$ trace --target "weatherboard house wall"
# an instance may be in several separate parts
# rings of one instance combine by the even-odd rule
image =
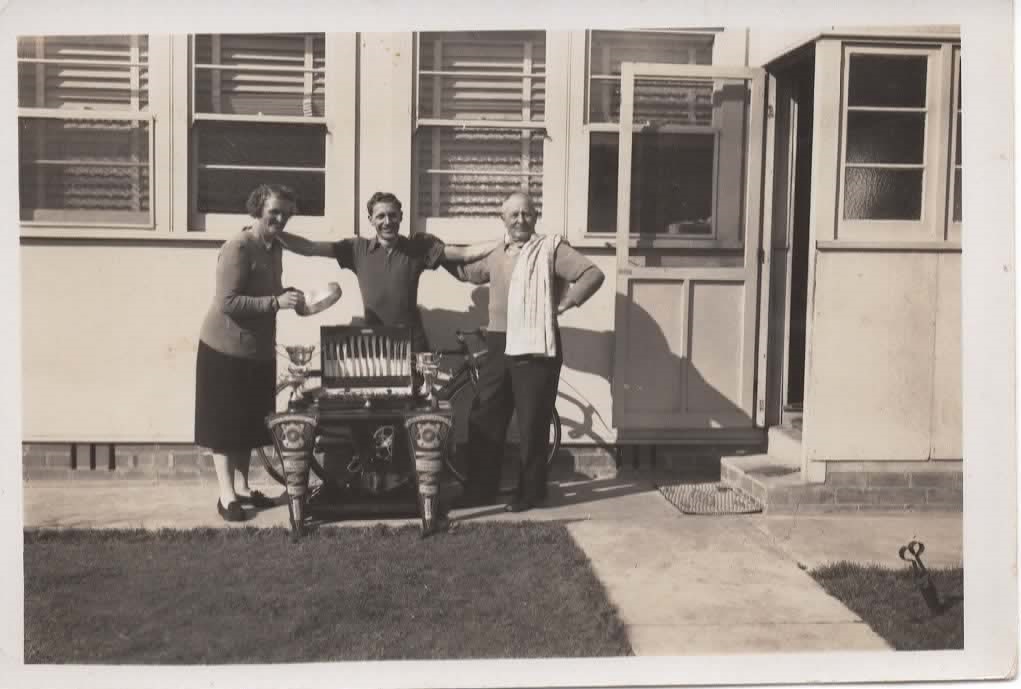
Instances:
[[[770,113],[759,136],[762,156],[764,269],[770,277],[767,312],[756,314],[753,344],[769,365],[759,368],[762,414],[747,414],[739,426],[659,429],[632,435],[615,421],[615,312],[613,236],[594,232],[589,196],[596,139],[613,135],[613,125],[589,122],[590,96],[598,90],[592,31],[540,31],[523,43],[542,95],[521,118],[524,144],[516,149],[543,204],[539,231],[559,231],[607,274],[607,284],[583,308],[569,312],[561,321],[567,354],[558,403],[575,466],[594,472],[656,468],[688,472],[718,450],[691,451],[690,441],[710,449],[737,441],[767,443],[767,429],[782,425],[790,239],[783,209],[789,136],[777,120],[794,69],[810,61],[814,82],[807,331],[802,435],[798,451],[799,482],[815,485],[825,501],[861,495],[856,505],[870,504],[877,489],[944,491],[921,496],[958,504],[961,451],[960,362],[960,222],[953,223],[954,99],[959,90],[960,35],[953,30],[925,29],[864,33],[768,32],[731,27],[692,30],[690,54],[682,59],[668,50],[643,60],[763,69]],[[493,238],[503,231],[497,216],[446,216],[427,181],[445,160],[423,161],[431,141],[446,141],[459,126],[444,116],[442,94],[432,94],[438,109],[425,108],[423,60],[443,60],[418,34],[402,33],[328,34],[296,48],[314,76],[297,115],[217,116],[204,100],[220,70],[200,68],[228,38],[154,35],[128,44],[134,89],[148,95],[110,116],[147,126],[150,177],[146,219],[131,225],[55,210],[27,212],[29,180],[41,180],[39,120],[63,122],[69,108],[45,97],[61,66],[38,67],[48,58],[35,37],[19,45],[22,318],[23,460],[25,478],[62,476],[174,479],[212,476],[209,455],[191,445],[195,357],[200,320],[210,302],[218,245],[246,221],[241,214],[208,209],[229,170],[203,160],[219,138],[253,141],[245,127],[292,139],[297,150],[325,127],[322,159],[308,164],[323,180],[318,210],[292,220],[294,231],[325,240],[370,233],[362,203],[379,188],[406,199],[405,231],[430,231],[455,244]],[[916,232],[843,222],[840,192],[845,174],[847,64],[853,51],[920,54],[927,60],[927,130],[947,133],[926,143],[925,228]],[[307,290],[337,280],[346,295],[333,309],[306,319],[285,311],[277,318],[280,343],[317,343],[319,326],[349,322],[362,314],[357,282],[330,261],[284,255],[284,281]],[[435,347],[453,347],[452,330],[485,323],[487,295],[440,272],[423,274],[419,297],[426,329]],[[702,352],[720,337],[720,351],[740,353],[728,331],[707,325],[693,335]],[[665,310],[643,326],[664,329]],[[902,493],[901,505],[919,504],[919,494]],[[612,56],[614,36],[600,36]]]

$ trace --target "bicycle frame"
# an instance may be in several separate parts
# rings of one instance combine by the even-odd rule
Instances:
[[[449,401],[468,384],[474,386],[478,376],[478,364],[471,354],[466,354],[463,362],[451,375],[450,379],[434,393],[437,399],[445,401]]]

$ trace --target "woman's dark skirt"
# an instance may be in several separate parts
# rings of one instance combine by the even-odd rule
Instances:
[[[276,362],[250,359],[228,355],[213,349],[200,340],[197,354],[195,409],[195,444],[221,454],[244,451],[271,444],[272,440],[264,418],[275,410],[275,396]]]

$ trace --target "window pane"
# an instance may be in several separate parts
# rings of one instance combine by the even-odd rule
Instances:
[[[325,116],[325,34],[219,34],[221,35],[195,35],[195,111],[199,113],[306,117]]]
[[[847,115],[847,145],[846,160],[850,163],[890,163],[921,164],[924,160],[925,113],[850,111]]]
[[[18,87],[20,107],[137,111],[148,109],[148,36],[116,35],[112,36],[58,36],[18,38]]]
[[[631,231],[643,234],[660,234],[707,236],[712,233],[715,138],[712,134],[643,133],[634,137],[632,156]],[[615,133],[595,133],[591,134],[589,189],[589,232],[614,232],[616,228],[618,168],[618,138]]]
[[[927,57],[923,55],[896,55],[851,54],[849,62],[848,106],[901,107],[925,108],[926,94]]]
[[[613,233],[616,229],[619,160],[618,151],[618,135],[611,133],[603,133],[593,132],[590,136],[588,205],[588,231]]]
[[[714,39],[713,34],[692,34],[643,31],[592,31],[590,35],[590,49],[588,67],[589,107],[589,122],[619,122],[620,78],[622,62],[648,62],[674,64],[711,64]]]
[[[198,212],[244,213],[246,196],[261,183],[276,183],[291,186],[297,192],[299,212],[304,215],[323,216],[325,196],[325,128],[313,125],[267,124],[199,121],[194,128],[198,189],[197,208]]]
[[[423,33],[420,38],[420,63],[418,112],[420,118],[519,121],[542,121],[544,117],[546,80],[545,32],[495,32]]]
[[[250,193],[260,184],[269,183],[286,185],[294,189],[297,195],[298,214],[309,216],[324,216],[325,180],[323,174],[292,172],[286,171],[269,174],[265,172],[241,170],[237,171],[207,169],[199,171],[198,182],[198,207],[200,212],[240,214],[246,214],[245,203]]]
[[[953,212],[952,217],[955,222],[962,222],[962,190],[961,186],[962,182],[962,170],[959,168],[954,171],[954,185],[953,208]]]
[[[712,126],[714,85],[712,81],[700,80],[679,80],[636,79],[635,86],[633,119],[636,123],[647,122],[658,124],[675,124],[695,126]],[[594,81],[591,90],[593,121],[598,113],[600,120],[618,122],[620,117],[621,95],[621,85],[619,81]]]
[[[919,220],[921,216],[922,188],[923,173],[919,168],[910,170],[867,168],[846,168],[844,204],[844,218],[852,220],[864,219],[885,220]]]
[[[424,217],[494,216],[499,214],[500,203],[513,191],[527,189],[540,210],[542,202],[543,138],[542,132],[500,129],[469,129],[438,127],[425,127],[416,132],[416,151],[418,215]]]
[[[19,129],[19,162],[21,219],[146,224],[151,223],[149,188],[150,165],[149,156],[149,123],[144,121],[67,120],[22,118]]]
[[[204,121],[196,123],[195,130],[199,143],[196,147],[200,164],[226,164],[264,166],[268,168],[280,167],[325,168],[325,127],[313,125],[293,124],[269,124],[238,122],[218,122]]]
[[[959,50],[955,51],[957,100],[955,120],[954,155],[954,163],[955,167],[953,181],[952,221],[961,223],[962,217],[962,191],[961,187],[962,181],[962,151],[963,147],[962,130],[962,112],[961,108],[963,87],[961,79],[961,66]]]
[[[962,162],[962,116],[959,111],[956,118],[955,159],[955,165],[961,166]]]

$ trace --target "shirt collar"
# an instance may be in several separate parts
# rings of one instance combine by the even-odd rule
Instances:
[[[505,249],[509,247],[514,246],[518,248],[522,248],[534,240],[539,236],[538,233],[533,233],[526,242],[519,245],[515,244],[511,238],[509,232],[506,232],[503,238],[503,248]]]
[[[368,250],[371,252],[382,246],[381,242],[379,241],[378,234],[374,234],[369,240]],[[405,238],[403,235],[398,234],[397,239],[392,248],[402,248]]]

